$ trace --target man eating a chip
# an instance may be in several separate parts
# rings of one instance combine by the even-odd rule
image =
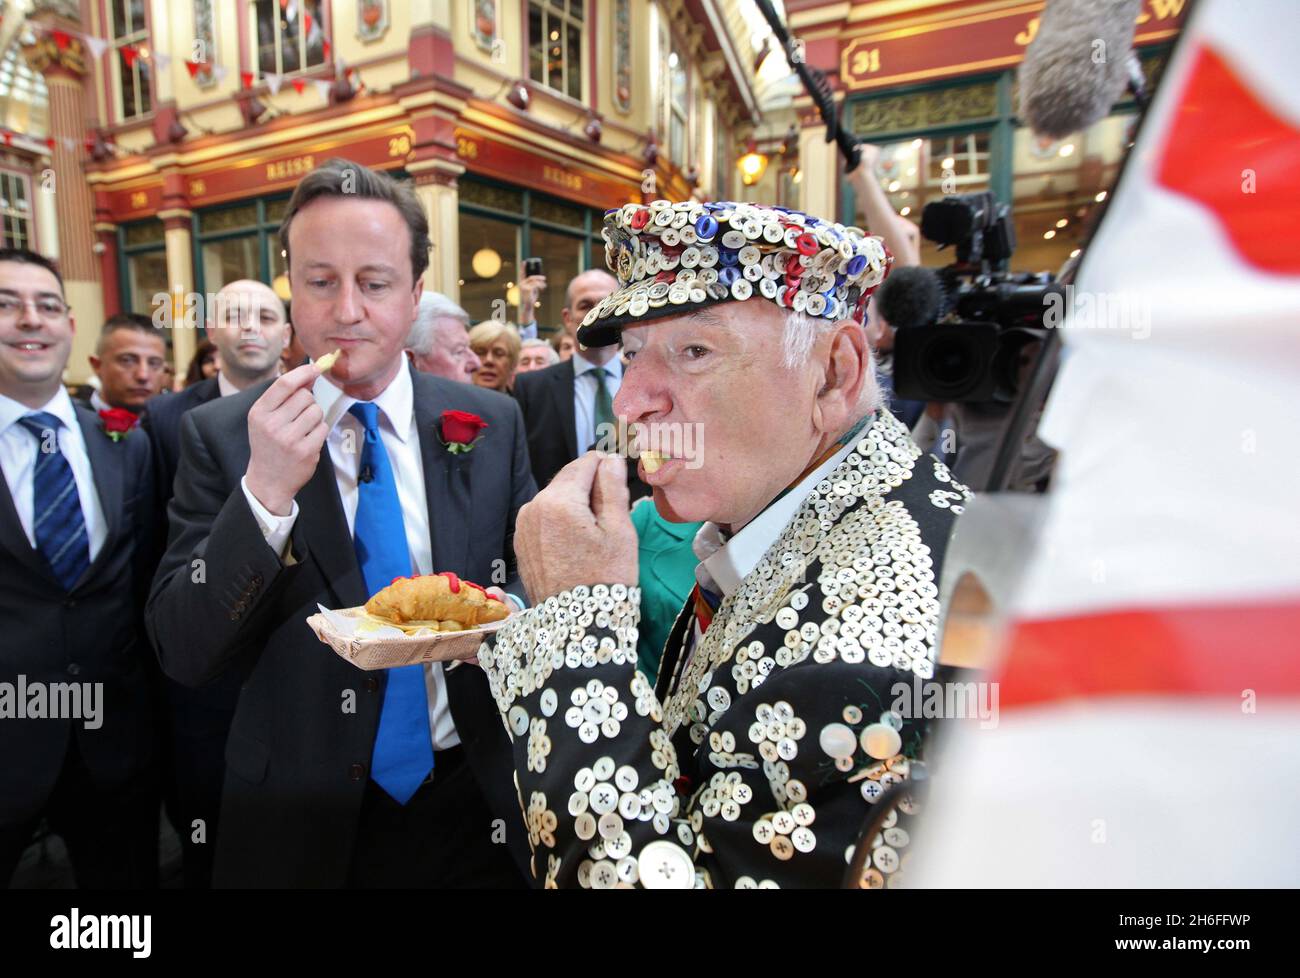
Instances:
[[[936,459],[922,456],[901,424],[881,405],[862,324],[869,295],[884,279],[891,258],[877,237],[794,211],[745,203],[654,202],[610,211],[605,220],[606,258],[621,287],[588,313],[577,337],[589,347],[622,341],[631,361],[614,405],[643,445],[692,444],[692,453],[647,450],[640,467],[661,515],[676,522],[704,521],[695,541],[697,586],[669,636],[655,688],[635,669],[639,601],[637,553],[622,458],[591,452],[573,461],[520,512],[514,546],[533,607],[510,620],[478,652],[510,736],[537,879],[551,887],[814,887],[895,885],[906,859],[912,800],[890,807],[886,834],[874,830],[860,843],[872,847],[862,872],[845,879],[858,838],[882,799],[899,796],[922,769],[926,724],[892,711],[894,684],[934,675],[939,614],[938,581],[948,535],[969,494]]]

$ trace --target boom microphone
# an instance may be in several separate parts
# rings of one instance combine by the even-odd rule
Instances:
[[[1020,113],[1036,134],[1056,140],[1083,129],[1107,116],[1129,82],[1129,57],[1142,0],[1048,0],[1037,35],[1029,46],[1018,72],[1020,87]]]
[[[885,280],[876,296],[879,306],[880,316],[891,326],[896,329],[932,324],[939,318],[944,302],[940,281],[934,271],[921,265],[895,268]]]

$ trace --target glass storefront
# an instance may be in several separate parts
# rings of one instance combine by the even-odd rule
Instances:
[[[151,219],[121,226],[118,230],[120,275],[119,282],[122,310],[150,316],[154,315],[154,295],[167,294],[170,289],[164,245],[164,229],[161,220]],[[119,310],[106,310],[106,315],[112,315]]]
[[[603,241],[598,237],[604,213],[517,188],[464,177],[460,182],[459,271],[460,303],[475,321],[491,318],[496,312],[513,322],[520,322],[518,286],[525,258],[541,257],[548,286],[535,313],[541,335],[550,335],[562,329],[561,312],[568,282],[581,271],[603,263]]]
[[[1017,100],[1013,73],[951,85],[920,88],[854,100],[846,111],[854,133],[882,148],[876,175],[898,213],[919,224],[925,204],[948,195],[992,191],[1000,201],[1009,201],[1018,245],[1009,265],[1012,271],[1056,272],[1082,243],[1089,216],[1116,178],[1134,116],[1134,107],[1125,103],[1085,131],[1054,141],[1037,138],[1013,113]],[[951,264],[954,254],[922,239],[922,264],[935,267]],[[845,180],[841,217],[863,227],[864,219]],[[1152,83],[1165,62],[1163,52],[1143,52],[1143,67]]]
[[[254,279],[271,285],[285,269],[278,238],[279,226],[287,205],[287,196],[263,198],[197,211],[193,218],[194,264],[196,292],[214,293],[227,283],[240,279]],[[287,294],[287,282],[282,283],[283,294]]]

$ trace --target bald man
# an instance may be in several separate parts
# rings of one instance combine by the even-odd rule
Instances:
[[[534,480],[543,489],[562,468],[600,442],[614,424],[613,399],[621,385],[624,370],[617,345],[589,348],[576,343],[577,330],[586,315],[618,286],[614,277],[602,269],[592,269],[578,275],[568,284],[562,316],[565,333],[576,341],[574,357],[541,370],[516,375],[513,393],[521,407],[525,419]],[[628,485],[633,500],[649,494],[649,488],[638,476],[634,465],[628,464]]]
[[[205,321],[207,335],[220,351],[220,372],[175,394],[150,399],[145,425],[152,443],[158,493],[157,510],[163,522],[158,539],[167,542],[166,513],[179,460],[182,417],[191,410],[277,376],[281,368],[281,356],[290,342],[290,329],[284,303],[269,286],[255,280],[239,280],[226,284],[211,300]],[[239,669],[233,669],[205,687],[194,691],[159,676],[165,706],[162,712],[164,780],[168,814],[182,842],[184,883],[188,889],[209,887],[224,769],[224,749],[243,677]]]

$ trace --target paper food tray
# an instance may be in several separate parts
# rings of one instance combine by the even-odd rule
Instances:
[[[470,630],[458,632],[442,632],[408,635],[395,628],[383,628],[358,636],[355,629],[365,611],[364,607],[330,610],[318,605],[319,613],[310,616],[306,622],[319,639],[347,661],[364,670],[379,670],[417,664],[465,659],[475,656],[484,639],[494,633],[508,618]]]

